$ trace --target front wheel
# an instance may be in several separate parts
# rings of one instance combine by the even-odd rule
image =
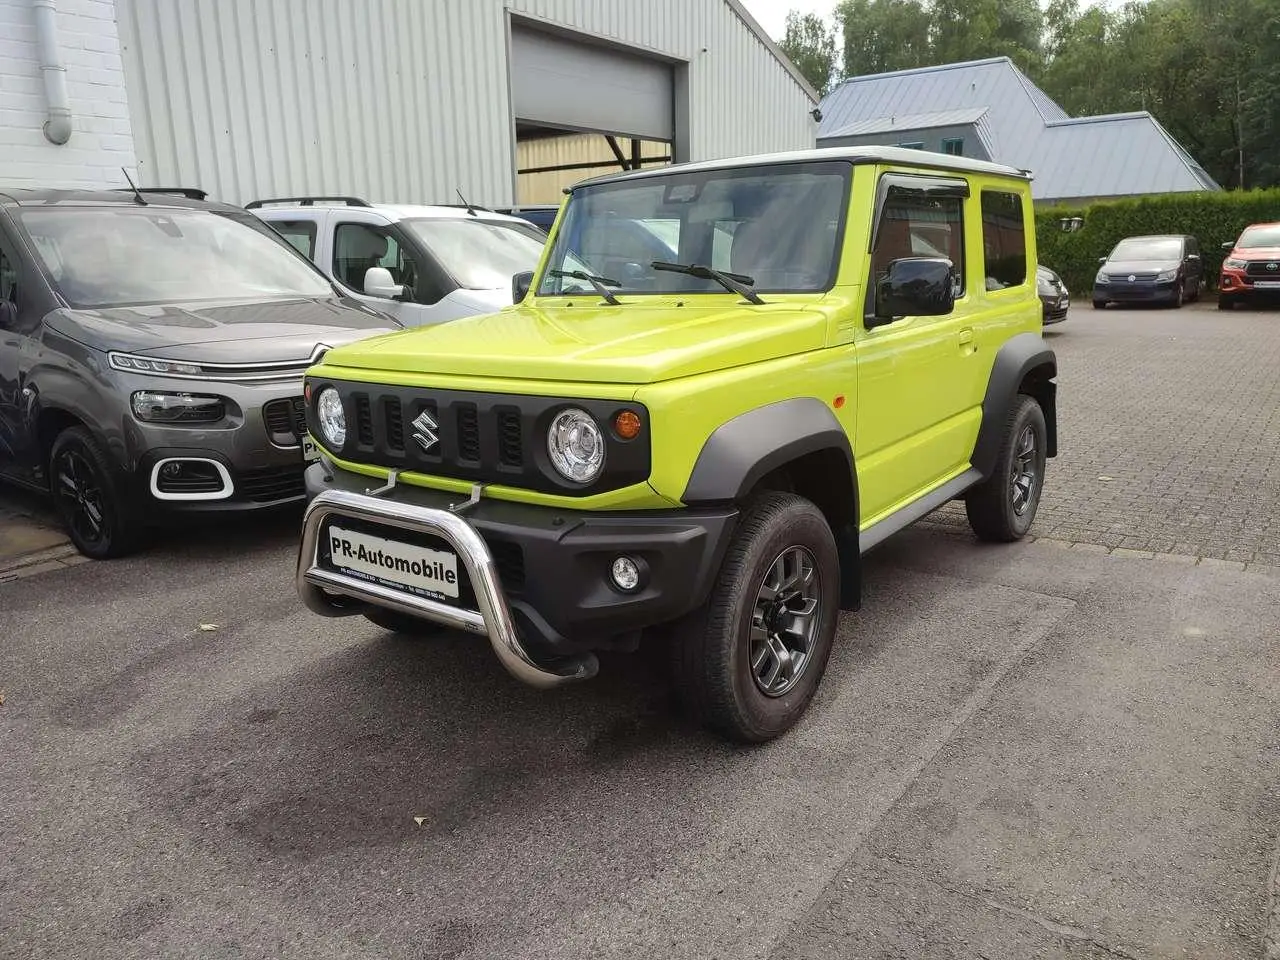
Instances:
[[[754,499],[745,511],[730,544],[706,606],[676,625],[674,662],[677,685],[687,711],[730,740],[757,744],[777,737],[793,727],[810,703],[829,660],[838,619],[840,566],[836,543],[827,519],[813,503],[792,493],[767,492]]]
[[[1047,443],[1047,433],[1044,415],[1039,403],[1031,396],[1019,394],[1008,413],[1002,442],[993,474],[969,492],[966,498],[966,512],[972,530],[982,540],[992,542],[1011,542],[1024,538],[1033,521],[1039,504],[1045,470]]]
[[[1107,305],[1107,301],[1098,299],[1093,299],[1092,304],[1094,309],[1104,309]]]
[[[49,478],[56,507],[72,542],[81,553],[93,559],[106,559],[122,556],[135,549],[139,536],[138,522],[119,475],[103,446],[87,427],[77,426],[65,429],[56,437],[50,453]]]
[[[1171,304],[1173,308],[1178,309],[1182,307],[1187,298],[1185,281],[1176,283]]]
[[[1235,301],[1232,297],[1220,294],[1217,303],[1217,308],[1220,310],[1229,311],[1234,309],[1235,305]]]

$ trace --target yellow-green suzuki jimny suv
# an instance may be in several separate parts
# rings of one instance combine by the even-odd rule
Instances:
[[[515,305],[492,314],[376,337],[330,350],[305,380],[308,426],[323,455],[307,472],[307,509],[297,569],[297,587],[310,610],[329,616],[362,614],[385,628],[408,631],[439,624],[487,636],[501,664],[522,681],[546,687],[594,676],[601,649],[633,649],[645,631],[668,643],[684,703],[704,722],[734,740],[763,741],[787,731],[805,710],[828,663],[840,611],[860,606],[860,557],[887,537],[950,500],[964,498],[971,527],[983,541],[1013,541],[1027,534],[1041,495],[1046,459],[1056,454],[1055,356],[1042,340],[1030,178],[1009,167],[911,149],[830,149],[687,164],[591,179],[569,190],[536,273],[515,277]]]

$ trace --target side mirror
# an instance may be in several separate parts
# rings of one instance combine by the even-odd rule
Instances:
[[[1097,261],[1101,264],[1105,264],[1107,261],[1107,257],[1099,257]]]
[[[954,307],[956,291],[956,278],[954,266],[950,260],[939,258],[904,258],[890,262],[886,275],[877,284],[875,300],[875,326],[887,323],[900,316],[940,316],[950,314]]]
[[[12,301],[6,300],[0,300],[0,329],[15,329],[17,325],[17,307]]]
[[[1222,249],[1228,252],[1232,251],[1234,249],[1235,245],[1234,241],[1228,241],[1222,243]]]
[[[405,295],[405,287],[394,282],[389,270],[383,267],[372,267],[367,269],[364,278],[364,291],[366,295],[382,299],[395,300]]]
[[[531,287],[534,275],[532,271],[525,271],[512,276],[512,289],[513,303],[517,304],[523,301]]]
[[[1190,253],[1187,255],[1187,259],[1193,261],[1197,261],[1201,259],[1201,256],[1197,253]]]

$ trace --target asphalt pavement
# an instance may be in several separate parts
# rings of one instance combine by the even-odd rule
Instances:
[[[195,536],[173,535],[132,559],[65,567],[0,585],[0,957],[778,958],[1280,958],[1278,890],[1280,570],[1267,566],[1050,538],[1004,547],[982,546],[943,519],[898,535],[870,555],[865,609],[843,619],[830,668],[808,716],[792,734],[762,748],[729,747],[680,719],[659,664],[643,655],[607,657],[597,680],[551,693],[527,689],[505,675],[482,642],[460,636],[413,642],[356,619],[329,620],[306,613],[291,589],[298,518],[288,515]]]

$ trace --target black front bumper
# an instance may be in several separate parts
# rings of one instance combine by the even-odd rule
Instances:
[[[248,513],[301,506],[305,498],[304,472],[307,466],[299,457],[296,463],[280,463],[254,468],[239,468],[221,452],[206,448],[167,447],[150,449],[140,460],[133,473],[132,484],[134,499],[144,505],[147,513],[157,518],[179,515],[201,514]],[[193,459],[216,462],[222,466],[231,489],[230,496],[174,499],[157,496],[153,485],[155,464],[166,459]]]
[[[700,606],[709,594],[738,517],[736,509],[609,512],[576,511],[483,499],[459,513],[488,545],[521,637],[534,649],[546,654],[569,654],[588,650],[630,646],[644,629],[673,621]],[[329,489],[361,494],[383,485],[381,481],[314,464],[305,472],[307,501]],[[467,496],[400,484],[378,498],[441,511],[467,500]],[[614,559],[622,555],[635,559],[642,570],[642,583],[633,593],[624,593],[611,583],[610,570]]]

